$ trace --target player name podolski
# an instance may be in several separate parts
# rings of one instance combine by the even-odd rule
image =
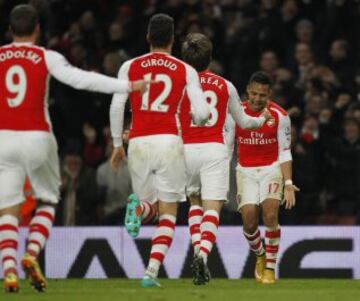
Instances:
[[[35,64],[37,64],[43,59],[39,55],[30,50],[15,50],[17,51],[12,50],[8,50],[1,53],[0,54],[0,62],[4,62],[3,61],[15,58],[16,59],[21,58],[26,59],[31,61]]]

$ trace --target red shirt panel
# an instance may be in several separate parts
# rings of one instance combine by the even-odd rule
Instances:
[[[51,127],[47,119],[47,109],[48,71],[45,60],[44,49],[35,46],[27,45],[20,45],[16,46],[12,44],[1,48],[0,49],[0,130],[36,131],[50,131]]]
[[[184,63],[171,56],[164,53],[150,53],[150,54],[139,57],[132,61],[128,72],[129,80],[150,79],[159,81],[160,83],[152,84],[147,92],[142,95],[138,92],[134,92],[130,93],[130,98],[132,114],[132,123],[130,131],[130,138],[160,134],[171,134],[178,135],[178,126],[176,117],[179,106],[183,98],[184,92],[186,85],[186,68]]]
[[[200,82],[210,109],[210,116],[208,121],[205,126],[198,126],[193,124],[190,112],[191,108],[189,99],[187,95],[185,97],[181,108],[180,119],[184,144],[199,143],[209,143],[213,142],[224,143],[223,130],[228,107],[229,95],[228,87],[225,79],[208,71],[199,72]]]

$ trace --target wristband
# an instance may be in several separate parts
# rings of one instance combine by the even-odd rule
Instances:
[[[293,181],[290,179],[289,179],[285,181],[285,186],[293,185]]]

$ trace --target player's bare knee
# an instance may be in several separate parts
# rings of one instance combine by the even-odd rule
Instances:
[[[255,233],[258,227],[258,223],[255,221],[251,221],[249,222],[244,223],[246,222],[244,222],[243,228],[246,233],[251,234]]]
[[[204,200],[203,202],[203,206],[204,210],[216,210],[219,214],[221,210],[224,203],[224,201],[214,200]]]
[[[246,233],[251,234],[252,234],[257,230],[259,221],[258,218],[259,217],[255,214],[252,214],[252,212],[242,212],[243,228]]]
[[[278,215],[276,211],[263,211],[263,221],[265,225],[265,226],[270,227],[276,227],[278,224]]]
[[[158,212],[160,216],[164,214],[169,214],[175,216],[177,215],[178,203],[172,203],[164,202],[160,200],[159,199],[159,204],[158,208],[159,210]]]

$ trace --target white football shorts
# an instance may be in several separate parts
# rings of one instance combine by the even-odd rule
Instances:
[[[57,143],[52,133],[37,131],[14,131],[0,130],[0,209],[6,208],[20,204],[25,200],[24,193],[23,194],[25,178],[28,177],[34,192],[34,198],[56,204],[59,198],[60,177],[59,162],[57,150]]]
[[[179,202],[186,201],[185,192],[185,168],[184,149],[182,140],[179,136],[167,134],[155,135],[132,138],[129,143],[128,154],[128,165],[132,182],[133,190],[141,200],[145,200],[153,203],[159,200],[166,202]]]
[[[276,162],[270,166],[254,167],[241,167],[238,163],[236,176],[237,180],[237,198],[239,209],[246,204],[260,205],[265,199],[274,199],[282,201],[284,184],[283,178],[279,164]]]
[[[228,150],[225,144],[217,143],[198,143],[194,144],[185,144],[185,151],[186,173],[187,178],[186,191],[187,196],[197,195],[201,195],[202,200],[222,200],[226,201],[228,199],[229,183],[229,171],[230,165],[228,153]]]

